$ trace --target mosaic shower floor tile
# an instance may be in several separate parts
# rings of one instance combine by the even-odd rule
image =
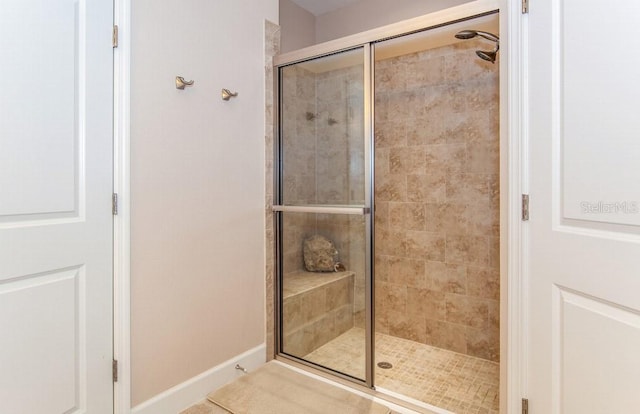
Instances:
[[[499,406],[499,364],[494,362],[383,334],[376,334],[376,362],[388,362],[393,366],[389,370],[376,367],[375,376],[375,386],[460,414],[498,414]],[[354,328],[305,356],[309,361],[363,378],[365,367],[365,356],[363,348],[365,330],[360,328]]]

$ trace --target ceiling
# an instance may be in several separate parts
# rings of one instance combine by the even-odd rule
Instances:
[[[361,0],[290,0],[305,9],[316,16],[324,14],[341,8],[360,1]]]

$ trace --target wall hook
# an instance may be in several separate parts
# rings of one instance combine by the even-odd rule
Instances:
[[[239,94],[236,92],[231,92],[229,89],[223,88],[221,92],[222,98],[223,100],[228,101],[231,97],[235,97]]]
[[[176,89],[183,90],[184,90],[186,86],[191,86],[194,84],[194,80],[187,81],[186,82],[184,78],[180,76],[176,76],[175,81],[176,85]]]

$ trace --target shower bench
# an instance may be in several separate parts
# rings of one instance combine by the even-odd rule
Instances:
[[[283,292],[283,316],[282,327],[284,335],[283,348],[285,353],[301,357],[306,355],[352,328],[354,324],[354,287],[355,273],[349,270],[341,272],[321,273],[302,271],[294,272],[284,275]]]

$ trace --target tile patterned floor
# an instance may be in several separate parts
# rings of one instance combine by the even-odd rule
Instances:
[[[392,364],[393,368],[387,370],[376,368],[376,381],[377,386],[450,411],[459,414],[498,414],[499,406],[499,364],[490,361],[461,354],[412,341],[376,333],[376,362],[386,361]],[[349,373],[354,376],[363,378],[365,358],[362,348],[364,329],[354,328],[304,357],[318,364]]]

